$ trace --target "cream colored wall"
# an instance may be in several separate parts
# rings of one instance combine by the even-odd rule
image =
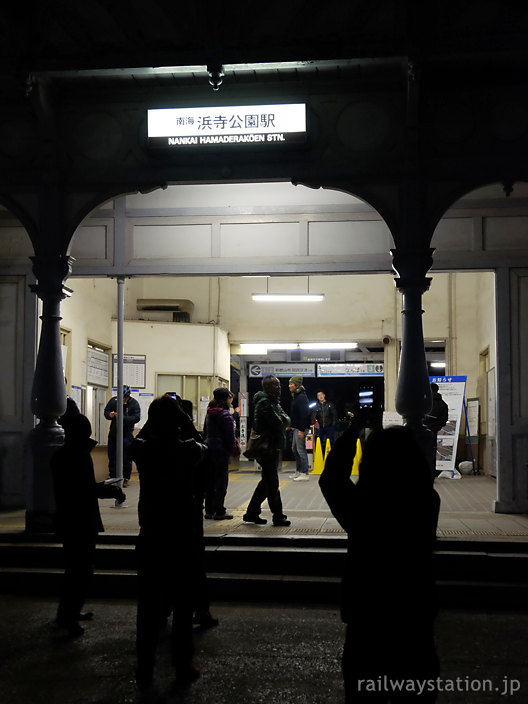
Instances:
[[[116,281],[106,278],[90,279],[76,279],[68,280],[67,285],[74,291],[71,297],[64,300],[61,305],[61,311],[62,317],[61,326],[72,330],[71,378],[68,379],[69,385],[84,386],[86,382],[87,365],[86,365],[88,340],[98,342],[104,346],[111,347],[113,338],[112,325],[112,316],[115,316],[117,308],[116,302],[117,298]]]
[[[156,393],[156,373],[166,373],[211,376],[217,375],[229,380],[230,365],[229,358],[229,345],[226,333],[212,325],[163,323],[144,321],[126,321],[124,325],[124,354],[145,354],[147,359],[146,372],[146,392]],[[112,321],[114,349],[117,344],[117,322]],[[215,357],[215,335],[216,337],[216,360]]]

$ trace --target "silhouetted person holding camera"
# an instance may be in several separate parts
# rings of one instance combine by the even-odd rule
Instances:
[[[64,425],[65,436],[64,443],[53,455],[51,462],[56,508],[55,517],[57,537],[62,541],[65,566],[62,594],[58,608],[56,624],[67,631],[70,636],[79,636],[85,632],[78,622],[90,620],[94,614],[82,612],[92,574],[98,532],[104,531],[97,498],[112,498],[123,502],[126,496],[119,486],[96,482],[91,452],[97,443],[91,439],[92,428],[88,418],[78,412],[68,417]]]
[[[185,439],[183,428],[189,420],[175,399],[164,396],[153,401],[149,408],[147,422],[133,442],[131,449],[132,456],[138,467],[140,486],[138,513],[140,529],[136,548],[138,580],[137,634],[136,638],[137,660],[136,681],[142,689],[152,686],[156,652],[160,633],[168,614],[172,611],[171,656],[178,684],[187,684],[200,675],[193,663],[193,617],[196,558],[195,483],[193,474],[205,451],[205,446],[192,437]]]
[[[357,485],[351,481],[350,475],[358,434],[358,426],[353,424],[336,442],[327,459],[319,484],[333,514],[348,534],[348,555],[342,588],[341,615],[347,626],[342,663],[346,702],[433,702],[437,697],[435,691],[411,692],[392,692],[390,682],[396,680],[434,680],[439,674],[434,639],[434,625],[436,602],[432,560],[440,500],[431,483],[427,459],[416,442],[410,427],[394,427],[373,430],[364,444]]]

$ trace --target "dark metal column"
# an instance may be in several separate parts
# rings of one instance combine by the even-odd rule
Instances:
[[[49,255],[32,257],[33,271],[38,282],[30,288],[42,300],[41,331],[36,365],[31,396],[32,411],[39,420],[31,434],[30,441],[33,454],[33,475],[29,480],[26,519],[26,530],[32,532],[47,532],[53,528],[54,499],[50,465],[50,458],[63,441],[63,430],[56,420],[66,411],[66,395],[60,335],[60,302],[73,292],[62,284],[71,272],[71,258],[67,256]]]
[[[422,296],[429,288],[431,279],[425,276],[431,265],[433,249],[424,250],[392,250],[393,260],[393,268],[400,277],[395,279],[395,283],[402,296],[402,334],[400,364],[396,396],[396,410],[402,415],[405,425],[410,426],[428,458],[432,477],[434,477],[435,463],[432,433],[423,424],[424,417],[432,408],[432,399],[424,345],[422,314]]]

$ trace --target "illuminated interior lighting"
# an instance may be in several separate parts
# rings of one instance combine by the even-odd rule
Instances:
[[[267,347],[265,344],[249,343],[244,343],[240,345],[244,354],[267,354]]]
[[[433,362],[429,365],[433,368],[445,368],[445,362]]]
[[[243,353],[248,354],[265,354],[271,350],[294,350],[301,349],[306,350],[353,349],[357,348],[357,342],[326,342],[314,343],[274,342],[270,343],[266,342],[258,342],[254,343],[241,343],[240,345]]]
[[[319,302],[324,300],[324,294],[252,294],[252,300],[260,302]]]
[[[299,343],[299,348],[307,350],[319,350],[342,349],[355,349],[359,345],[355,342],[318,342],[316,343]]]

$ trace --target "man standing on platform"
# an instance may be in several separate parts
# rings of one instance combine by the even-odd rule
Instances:
[[[256,393],[254,399],[254,419],[253,428],[255,432],[266,437],[269,443],[269,452],[258,460],[262,470],[262,478],[256,487],[243,517],[243,521],[263,525],[268,521],[260,516],[262,502],[267,499],[269,508],[273,516],[273,526],[280,527],[288,527],[290,523],[283,511],[279,486],[278,471],[285,440],[285,429],[290,424],[290,419],[283,410],[280,404],[281,388],[279,379],[273,375],[263,377],[262,384],[262,390]]]
[[[293,481],[302,481],[309,480],[309,470],[308,457],[306,447],[306,436],[310,429],[312,415],[305,389],[303,385],[303,380],[301,376],[293,376],[289,381],[289,387],[292,397],[292,401],[290,409],[292,436],[292,450],[296,463],[296,472],[293,477]]]
[[[123,487],[128,487],[132,468],[132,461],[130,457],[129,450],[131,444],[134,438],[133,434],[134,426],[139,422],[141,413],[138,401],[131,396],[131,391],[130,386],[125,385],[123,388],[123,401],[121,405],[121,411],[123,414],[123,466],[122,470],[123,482]],[[104,415],[106,419],[111,421],[108,437],[108,448],[109,470],[110,477],[116,477],[117,473],[116,469],[117,451],[117,418],[119,411],[116,395],[107,404],[104,411]]]
[[[335,437],[335,424],[337,420],[337,412],[335,406],[332,402],[326,400],[326,396],[324,391],[317,391],[317,397],[318,401],[313,413],[313,420],[317,421],[318,429],[318,436],[320,440],[323,457],[325,453],[327,439],[330,440],[331,447],[333,446]]]

